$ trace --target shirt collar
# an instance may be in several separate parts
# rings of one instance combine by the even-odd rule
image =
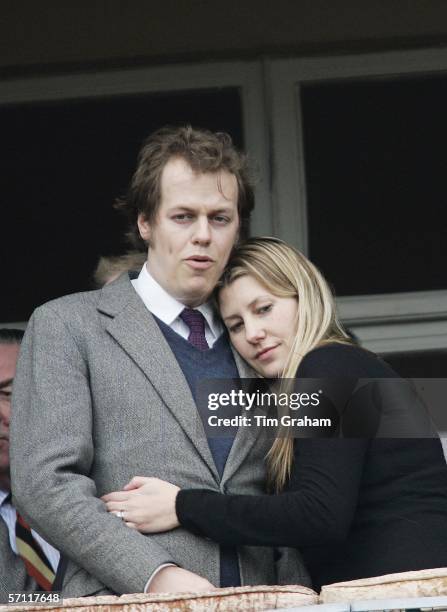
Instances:
[[[151,275],[148,270],[146,264],[144,264],[137,279],[134,281],[137,292],[143,301],[148,310],[167,325],[171,326],[173,322],[177,319],[186,306],[170,295],[166,291]],[[195,308],[202,313],[212,333],[217,338],[222,334],[223,327],[219,317],[209,301]]]
[[[0,490],[0,507],[4,504],[5,500],[9,497],[10,493],[11,492],[1,489]]]

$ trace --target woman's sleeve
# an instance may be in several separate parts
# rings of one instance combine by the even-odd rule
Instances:
[[[178,519],[182,526],[196,534],[207,537],[223,545],[289,546],[294,547],[313,545],[345,539],[354,515],[363,467],[363,460],[367,445],[367,440],[329,439],[304,439],[296,441],[294,476],[292,483],[293,490],[277,495],[227,495],[207,490],[181,490],[177,497],[176,508]]]

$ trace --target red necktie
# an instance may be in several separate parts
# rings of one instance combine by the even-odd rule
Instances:
[[[209,348],[205,335],[205,319],[202,313],[194,309],[186,308],[180,313],[180,317],[190,329],[190,333],[188,337],[188,341],[201,351],[208,350]]]

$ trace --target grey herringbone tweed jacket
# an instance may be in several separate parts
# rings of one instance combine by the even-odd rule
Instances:
[[[13,552],[10,545],[8,527],[4,521],[0,516],[0,604],[9,603],[8,598],[8,594],[21,593],[29,593],[40,589],[35,582],[27,573],[23,560]]]
[[[156,476],[184,487],[202,487],[233,493],[258,493],[263,491],[264,459],[269,443],[246,428],[239,430],[220,482],[189,387],[175,357],[156,323],[133,288],[126,274],[101,290],[71,295],[51,302],[37,309],[32,316],[23,342],[14,386],[11,431],[11,462],[13,498],[20,511],[36,530],[70,559],[62,587],[64,596],[81,596],[107,589],[119,593],[141,592],[153,571],[163,563],[173,562],[206,578],[218,587],[219,573],[219,548],[215,543],[180,529],[165,533],[146,536],[128,528],[119,518],[108,513],[99,497],[107,492],[118,490],[135,475]],[[240,547],[239,553],[242,584],[271,584],[277,581],[271,548]],[[306,574],[290,550],[282,566],[281,582],[307,582]],[[247,374],[246,366],[238,359],[241,377]]]

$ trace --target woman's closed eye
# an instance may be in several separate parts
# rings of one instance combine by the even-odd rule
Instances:
[[[228,327],[230,333],[236,333],[242,329],[243,325],[243,321],[242,320],[233,324]]]
[[[256,308],[256,313],[261,315],[269,312],[272,310],[273,304],[266,304]]]

